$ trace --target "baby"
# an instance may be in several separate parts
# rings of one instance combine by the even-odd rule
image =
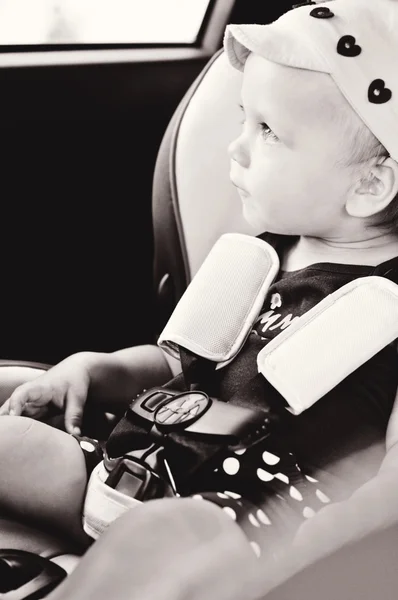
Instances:
[[[313,1],[293,9],[270,25],[230,25],[225,35],[225,51],[232,65],[243,71],[241,99],[242,133],[230,144],[231,180],[238,190],[246,220],[266,233],[261,237],[276,248],[282,269],[271,285],[262,310],[239,356],[214,374],[211,393],[228,402],[240,387],[257,375],[256,355],[271,339],[328,295],[357,278],[370,275],[386,276],[398,284],[398,87],[393,56],[398,47],[398,3],[394,0],[335,0],[316,5]],[[186,495],[215,503],[243,529],[257,557],[270,552],[271,543],[288,525],[291,532],[327,504],[345,497],[376,473],[383,457],[385,435],[397,388],[396,349],[390,344],[350,375],[312,407],[298,416],[286,415],[269,436],[242,452],[225,449],[202,475],[200,484],[191,483]],[[164,384],[182,368],[153,346],[142,346],[107,354],[83,352],[69,357],[38,378],[17,388],[0,410],[8,418],[0,419],[0,456],[8,458],[0,463],[0,506],[32,520],[46,523],[68,532],[79,542],[88,543],[81,517],[88,475],[103,458],[101,445],[81,436],[80,425],[87,394],[99,404],[111,398],[126,405],[143,389]],[[50,402],[65,411],[66,433],[35,420],[44,416]],[[262,385],[279,402],[278,395],[264,378]],[[351,456],[361,456],[361,465],[353,471]],[[372,448],[372,465],[367,462]]]

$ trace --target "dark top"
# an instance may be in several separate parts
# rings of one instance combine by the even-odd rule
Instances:
[[[323,472],[326,480],[332,483],[337,473],[353,490],[376,472],[384,454],[384,439],[398,384],[397,353],[396,344],[390,344],[353,372],[314,405],[298,416],[288,416],[278,432],[286,445],[296,455],[299,465],[308,472]],[[385,276],[398,284],[398,256],[377,266],[350,265],[333,263],[319,263],[291,272],[280,271],[266,296],[263,308],[243,349],[233,362],[219,371],[219,396],[226,401],[247,381],[257,374],[257,354],[270,340],[325,297],[356,278],[374,275]],[[280,258],[297,237],[266,234],[261,237],[275,248]],[[367,467],[354,473],[348,461],[344,467],[344,460],[360,450]],[[279,395],[266,381],[270,395]]]

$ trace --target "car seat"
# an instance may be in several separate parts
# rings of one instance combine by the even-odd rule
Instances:
[[[215,241],[225,232],[257,233],[245,223],[241,214],[240,199],[229,179],[229,160],[226,147],[239,132],[241,118],[239,104],[241,74],[231,67],[221,49],[211,59],[181,101],[166,131],[159,151],[154,173],[153,200],[153,221],[155,250],[154,269],[154,282],[158,303],[157,328],[160,332],[185,289]],[[66,540],[59,539],[50,532],[36,530],[0,514],[0,529],[9,548],[31,551],[47,557],[77,552]],[[42,374],[51,365],[22,361],[2,360],[0,364],[0,406],[17,386]]]

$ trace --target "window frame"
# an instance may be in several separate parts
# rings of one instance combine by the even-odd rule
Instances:
[[[105,63],[154,62],[203,59],[211,56],[219,49],[226,24],[235,4],[235,0],[210,0],[196,39],[193,43],[136,43],[70,44],[0,45],[0,68],[13,67],[67,65]]]

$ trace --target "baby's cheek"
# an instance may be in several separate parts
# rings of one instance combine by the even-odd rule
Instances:
[[[253,193],[260,202],[270,204],[278,201],[284,190],[285,184],[283,178],[276,169],[272,170],[272,165],[262,163],[258,168],[254,169],[252,173],[250,173],[250,181],[248,187],[249,191]]]

